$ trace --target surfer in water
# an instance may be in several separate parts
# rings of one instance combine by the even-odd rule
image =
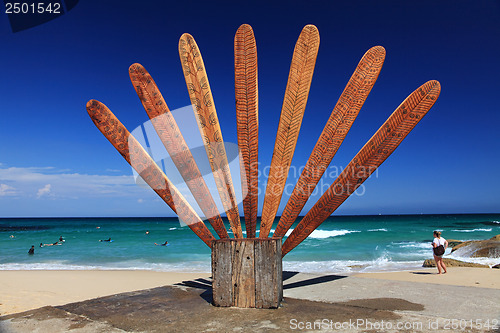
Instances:
[[[111,238],[109,238],[105,240],[98,240],[101,242],[112,242]]]
[[[166,242],[165,240],[165,242],[161,244],[155,243],[154,244],[158,246],[165,246],[169,245],[167,240]]]

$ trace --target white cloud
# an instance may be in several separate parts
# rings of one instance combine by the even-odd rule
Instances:
[[[18,191],[13,187],[6,184],[0,184],[0,196],[14,196],[18,194]]]
[[[47,195],[61,199],[72,199],[106,197],[140,197],[150,190],[146,190],[136,185],[132,175],[98,175],[74,173],[70,173],[65,170],[60,170],[50,167],[41,168],[37,167],[20,168],[18,167],[10,167],[8,168],[0,168],[0,182],[4,185],[1,189],[0,195],[21,195],[25,198],[33,197],[38,198]]]
[[[145,201],[141,198],[137,200],[138,203],[142,203]]]
[[[44,187],[39,189],[37,193],[37,199],[41,198],[42,196],[47,195],[51,192],[51,184],[46,184]]]

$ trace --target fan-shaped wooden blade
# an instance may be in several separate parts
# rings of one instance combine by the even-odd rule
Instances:
[[[220,197],[230,223],[235,238],[243,238],[239,214],[225,148],[221,131],[212,95],[208,79],[202,57],[198,47],[193,37],[186,33],[181,36],[179,43],[179,53],[188,90],[195,113],[198,125],[203,139]]]
[[[104,135],[125,159],[138,173],[144,180],[170,207],[179,217],[185,223],[210,247],[215,239],[211,233],[194,210],[160,169],[135,138],[129,132],[125,127],[103,103],[95,100],[90,100],[87,104],[87,110],[92,120],[96,126]]]
[[[242,190],[243,188],[243,204],[245,219],[245,223],[247,238],[255,238],[256,232],[256,225],[258,206],[258,97],[257,54],[256,43],[252,27],[247,24],[242,24],[236,32],[234,43],[235,65],[235,89],[238,144],[241,156],[240,163]]]
[[[283,256],[289,252],[299,244],[343,203],[385,160],[397,147],[434,104],[440,93],[440,82],[432,80],[426,83],[410,94],[358,153],[334,182],[301,221],[286,240],[283,245],[282,252]]]
[[[366,52],[346,86],[331,114],[323,130],[289,199],[274,233],[273,237],[283,237],[292,225],[303,208],[337,151],[351,127],[365,101],[378,77],[385,58],[385,49],[380,46],[375,46]]]
[[[228,235],[215,203],[192,154],[182,134],[162,95],[152,77],[142,65],[138,64],[133,64],[129,69],[129,73],[131,81],[159,137],[199,206],[220,238],[228,238]]]
[[[313,25],[307,25],[303,29],[299,37],[294,50],[283,104],[280,119],[265,195],[262,213],[259,237],[264,238],[268,236],[278,209],[295,149],[307,101],[318,51],[320,38],[317,28]]]

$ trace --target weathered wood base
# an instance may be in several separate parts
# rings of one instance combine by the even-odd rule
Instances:
[[[217,306],[251,308],[278,308],[283,296],[281,238],[269,238],[265,239],[253,238],[245,238],[243,239],[220,239],[213,242],[212,253],[213,304]]]

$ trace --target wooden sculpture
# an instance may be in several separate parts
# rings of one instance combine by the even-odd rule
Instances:
[[[440,93],[440,84],[436,81],[429,81],[409,95],[358,153],[328,189],[306,214],[282,244],[282,239],[295,221],[347,134],[377,79],[385,59],[385,49],[380,46],[373,47],[365,53],[336,104],[315,146],[284,210],[272,238],[268,237],[278,210],[297,141],[307,101],[319,46],[319,34],[316,26],[308,25],[302,30],[294,50],[280,118],[263,207],[259,235],[256,239],[258,199],[258,93],[256,41],[251,26],[244,24],[237,30],[234,41],[234,54],[236,114],[245,225],[248,238],[243,238],[242,228],[222,135],[210,87],[201,54],[193,37],[184,33],[179,40],[179,53],[188,91],[221,200],[234,236],[230,239],[211,194],[164,99],[150,74],[140,64],[133,64],[129,70],[131,81],[156,131],[201,209],[219,237],[215,238],[198,215],[137,141],[103,103],[93,100],[87,103],[88,112],[97,127],[144,180],[172,209],[212,250],[213,301],[215,305],[224,306],[275,308],[279,306],[282,296],[282,258],[304,240],[344,202],[389,156],[435,103]]]

